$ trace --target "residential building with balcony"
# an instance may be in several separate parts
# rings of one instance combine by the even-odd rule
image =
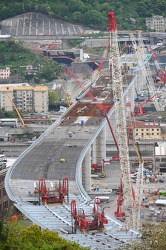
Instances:
[[[9,86],[7,87],[1,87],[0,90],[0,108],[3,108],[8,111],[12,111],[16,110],[13,104],[15,104],[18,110],[22,112],[35,112],[39,113],[48,112],[48,87],[46,86],[38,86],[34,87],[30,86],[19,86],[15,87]]]
[[[162,16],[157,15],[155,16],[154,16],[146,18],[146,25],[148,28],[157,32],[165,32],[166,28],[166,18],[165,18]]]
[[[162,133],[160,124],[157,122],[149,122],[136,121],[133,125],[133,139],[136,140],[162,140]]]

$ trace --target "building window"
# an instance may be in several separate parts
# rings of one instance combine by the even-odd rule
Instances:
[[[154,135],[154,133],[151,134]]]
[[[154,129],[151,130],[154,131]]]
[[[137,133],[134,135],[138,135],[138,133]]]
[[[141,131],[144,131],[144,129],[141,129]]]
[[[146,135],[149,135],[149,133],[146,133]]]

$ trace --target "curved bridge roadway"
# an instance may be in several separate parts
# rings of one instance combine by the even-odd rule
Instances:
[[[10,199],[14,201],[16,207],[32,221],[40,226],[40,227],[59,232],[60,236],[65,238],[70,241],[75,241],[84,246],[88,246],[92,249],[115,249],[124,242],[138,237],[138,233],[133,230],[127,232],[123,230],[123,224],[107,214],[109,223],[105,226],[105,233],[87,234],[82,234],[78,229],[76,234],[72,234],[72,228],[70,208],[70,201],[76,199],[77,208],[83,208],[86,214],[90,214],[92,210],[91,200],[85,191],[82,184],[82,162],[89,148],[106,123],[106,120],[94,100],[92,101],[86,94],[79,102],[75,102],[58,120],[45,131],[45,133],[25,151],[20,156],[8,171],[5,181],[5,186]],[[34,201],[38,201],[38,197],[34,196],[34,189],[38,184],[40,178],[44,178],[48,189],[57,183],[61,179],[66,177],[69,179],[69,204],[55,204],[50,206],[42,204],[40,205],[34,205]],[[89,88],[92,95],[96,97],[106,107],[109,118],[113,112],[112,104],[110,104],[112,99],[112,91],[111,91],[108,77],[96,82],[95,86]],[[60,163],[61,158],[65,159],[65,163]],[[72,138],[68,135],[72,133]],[[68,235],[65,231],[69,232]]]

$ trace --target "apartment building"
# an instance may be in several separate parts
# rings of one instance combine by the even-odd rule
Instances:
[[[0,79],[8,79],[10,76],[10,68],[7,67],[3,69],[0,69]]]
[[[46,86],[38,86],[34,87],[30,86],[16,86],[14,87],[10,86],[6,87],[6,86],[0,88],[0,108],[3,108],[8,111],[14,111],[15,109],[14,105],[16,106],[19,111],[24,112],[38,112],[36,113],[48,112],[48,87]]]
[[[166,18],[165,18],[162,16],[157,15],[155,16],[151,16],[153,17],[146,18],[146,25],[149,29],[159,32],[165,32],[166,28]]]
[[[138,122],[134,122],[133,127],[133,139],[136,140],[160,140],[162,139],[162,135],[161,128],[160,124],[156,122],[148,122],[136,121]]]

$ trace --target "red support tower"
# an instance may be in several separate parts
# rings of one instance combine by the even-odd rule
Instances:
[[[54,190],[50,190],[46,188],[45,178],[41,178],[39,181],[39,198],[44,204],[51,203],[61,203],[65,202],[65,196],[69,195],[68,194],[68,179],[66,178],[63,179],[63,181],[59,181],[59,183],[57,187],[56,186]]]
[[[76,202],[74,199],[71,203],[71,215],[74,220],[73,226],[75,230],[78,229],[82,232],[84,233],[89,231],[91,230],[95,230],[104,231],[104,225],[109,223],[108,222],[108,221],[104,214],[104,209],[102,209],[101,213],[99,210],[99,206],[98,204],[100,203],[98,199],[95,199],[94,201],[94,205],[93,209],[92,214],[87,215],[82,208],[76,209]]]

